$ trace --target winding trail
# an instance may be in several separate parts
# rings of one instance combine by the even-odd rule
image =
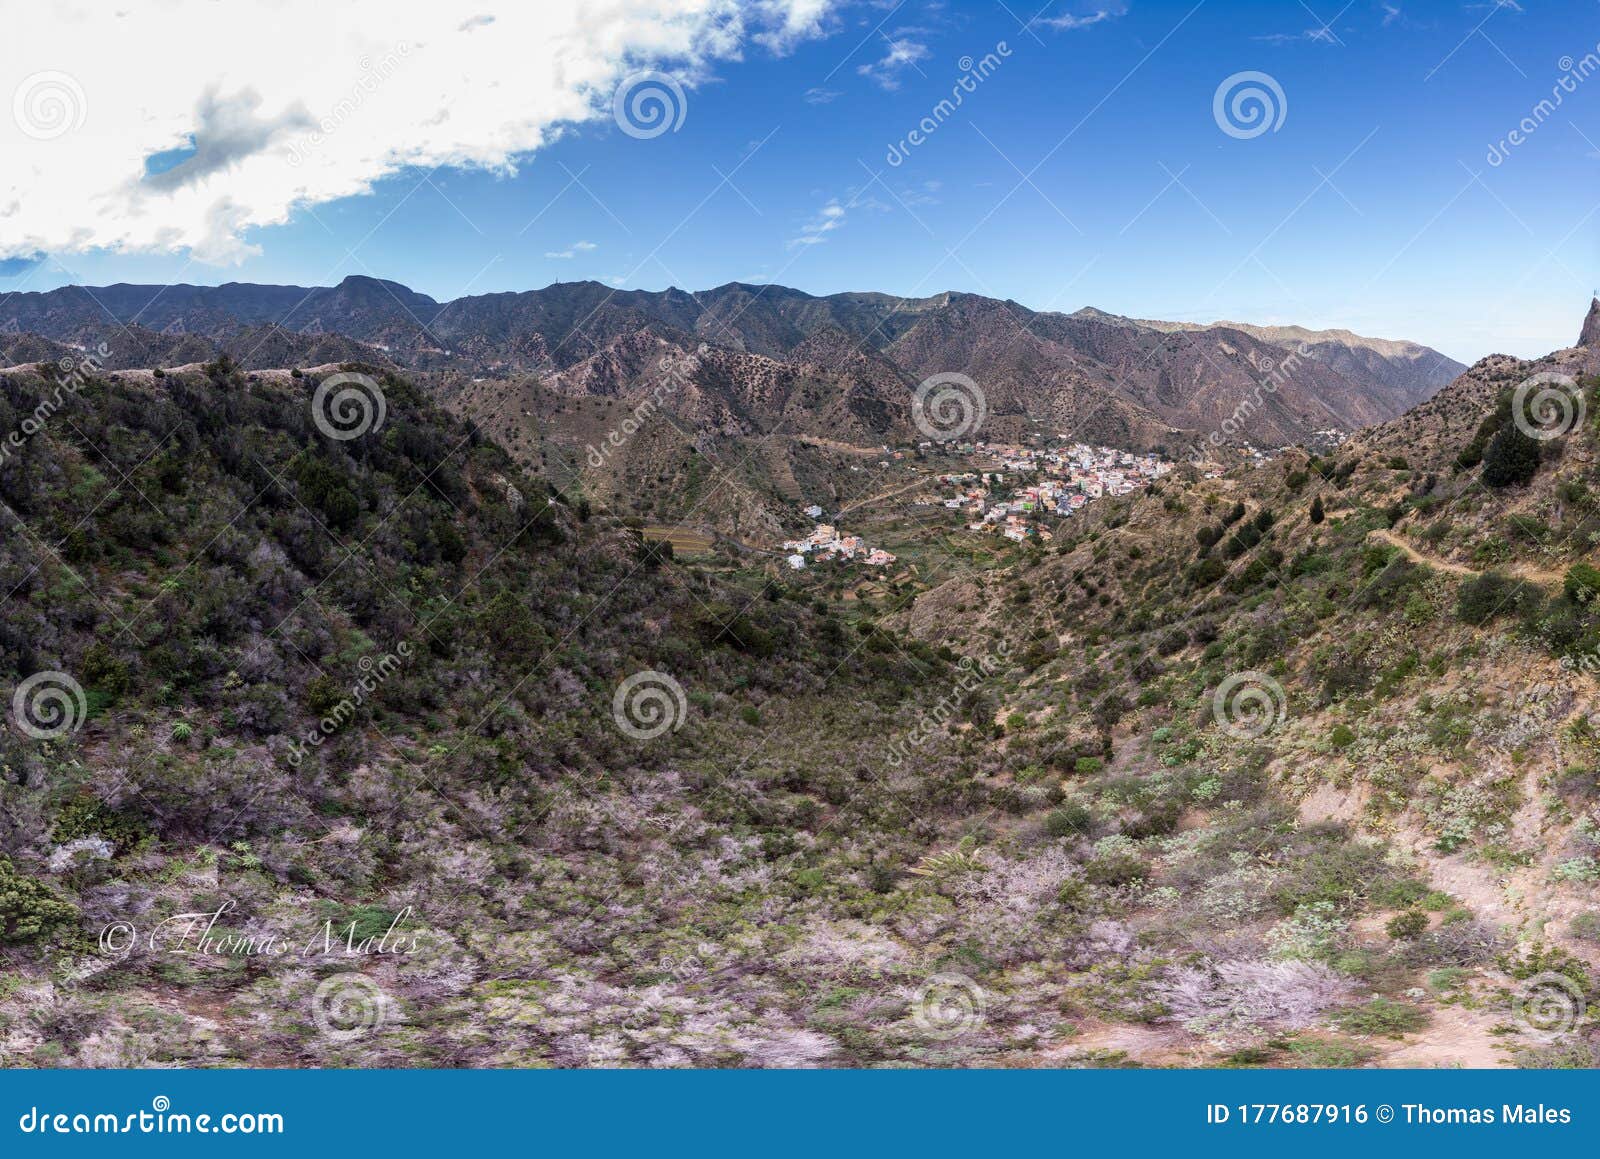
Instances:
[[[1423,553],[1388,529],[1375,529],[1368,533],[1369,539],[1375,539],[1397,548],[1411,561],[1446,573],[1466,577],[1477,577],[1484,573],[1480,570]],[[1515,562],[1497,570],[1502,574],[1540,585],[1560,585],[1564,583],[1564,572],[1542,569]]]

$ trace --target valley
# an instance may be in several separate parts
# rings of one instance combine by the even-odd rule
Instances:
[[[891,307],[872,294],[763,303],[742,287],[714,300],[621,298],[644,324],[580,359],[527,330],[510,343],[552,372],[496,378],[441,364],[474,342],[405,347],[374,291],[364,334],[431,366],[358,358],[260,368],[215,349],[199,364],[124,366],[71,352],[70,295],[26,306],[53,331],[12,345],[53,357],[0,371],[0,429],[29,432],[0,463],[7,532],[0,544],[0,659],[17,684],[0,750],[6,950],[0,1049],[9,1065],[630,1066],[1595,1066],[1589,1007],[1600,962],[1600,737],[1591,660],[1600,646],[1600,342],[1533,360],[1486,357],[1427,399],[1351,426],[1332,451],[1265,434],[1186,458],[1172,442],[1100,441],[1036,380],[1012,411],[998,354],[961,362],[987,417],[951,438],[925,434],[909,351],[932,342],[924,325],[990,309],[952,296]],[[148,937],[106,950],[104,930],[207,913],[243,942],[286,930],[302,946],[324,927],[412,947],[399,954],[183,955]],[[1033,343],[1243,343],[1273,338],[1068,315],[1033,318]],[[214,318],[220,345],[252,318],[228,289],[125,304]],[[869,321],[897,338],[850,374],[820,371],[814,349]],[[360,1040],[313,1032],[303,1014],[332,985],[373,1014]],[[493,305],[560,319],[612,306],[578,295]],[[1526,407],[1534,380],[1569,403],[1552,428]],[[1127,385],[1098,388],[1097,409],[1133,416]],[[1181,406],[1239,407],[1213,380]],[[689,338],[718,327],[743,334],[744,349]]]

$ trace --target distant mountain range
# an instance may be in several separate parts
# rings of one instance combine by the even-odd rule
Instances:
[[[914,386],[929,375],[954,372],[970,376],[984,392],[991,438],[1019,437],[1042,427],[1129,446],[1170,448],[1231,422],[1230,438],[1270,445],[1297,441],[1325,428],[1354,429],[1391,418],[1431,395],[1465,368],[1426,346],[1329,331],[1219,323],[1210,326],[1135,320],[1088,309],[1071,314],[1032,311],[1016,303],[952,291],[921,299],[866,292],[818,297],[780,286],[733,283],[703,292],[618,290],[594,282],[562,283],[526,292],[479,295],[442,303],[394,282],[353,275],[332,288],[252,284],[73,287],[0,299],[0,356],[10,363],[50,356],[52,342],[83,347],[106,341],[114,368],[178,364],[210,358],[220,348],[251,369],[356,360],[497,379],[536,379],[563,395],[625,397],[649,386],[662,349],[712,352],[697,359],[699,416],[727,433],[766,433],[777,429],[871,443],[915,437],[907,403]]]

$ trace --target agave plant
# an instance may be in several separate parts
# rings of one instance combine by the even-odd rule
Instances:
[[[909,872],[913,874],[938,880],[945,880],[965,873],[978,872],[986,869],[987,865],[974,837],[968,836],[961,839],[955,848],[926,855]]]

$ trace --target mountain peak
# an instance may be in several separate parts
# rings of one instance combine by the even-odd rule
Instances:
[[[1593,348],[1600,349],[1600,297],[1596,297],[1592,303],[1581,332],[1578,345]]]

